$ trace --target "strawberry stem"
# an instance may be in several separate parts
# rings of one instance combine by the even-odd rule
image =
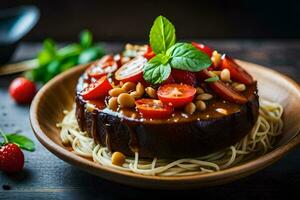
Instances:
[[[0,127],[0,136],[2,136],[4,140],[4,143],[2,144],[7,144],[8,142],[8,140],[2,129]]]

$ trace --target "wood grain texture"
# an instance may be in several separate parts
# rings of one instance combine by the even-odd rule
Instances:
[[[250,176],[234,182],[219,186],[195,190],[168,191],[164,190],[147,190],[134,188],[114,183],[86,173],[70,165],[59,159],[44,148],[34,137],[30,127],[28,114],[29,106],[19,106],[14,104],[9,97],[7,90],[9,83],[15,76],[0,77],[0,127],[7,131],[13,131],[20,130],[26,135],[35,140],[38,149],[33,153],[25,153],[26,158],[25,169],[22,173],[14,176],[7,175],[0,172],[0,199],[94,199],[118,199],[122,198],[127,199],[154,199],[158,197],[163,198],[185,198],[204,197],[212,199],[218,199],[226,197],[230,199],[281,199],[286,198],[287,193],[291,199],[300,199],[300,193],[297,192],[300,184],[300,161],[299,159],[300,149],[296,149],[278,162],[267,168]],[[291,77],[300,83],[300,61],[298,58],[300,54],[300,40],[205,40],[204,42],[211,46],[237,58],[261,64],[272,68]],[[22,43],[14,56],[15,61],[32,58],[40,47],[40,43]],[[123,44],[117,43],[110,43],[106,45],[108,52],[116,52],[120,50]],[[5,190],[1,188],[3,184],[11,186],[11,190]]]

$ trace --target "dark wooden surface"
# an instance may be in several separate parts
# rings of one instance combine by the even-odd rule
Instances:
[[[229,199],[300,199],[300,194],[298,190],[300,187],[300,149],[297,149],[275,164],[262,171],[236,182],[220,186],[188,191],[159,191],[140,189],[130,187],[110,182],[83,172],[59,159],[47,151],[35,138],[29,124],[29,106],[24,106],[16,105],[9,97],[7,91],[9,83],[15,76],[9,76],[5,77],[0,77],[0,127],[8,132],[15,131],[20,131],[35,140],[38,149],[33,153],[29,153],[25,152],[26,159],[25,168],[22,173],[15,175],[8,175],[0,172],[0,199],[122,199],[136,199],[134,198],[145,199],[187,198],[210,198],[214,199],[218,198]],[[267,66],[277,70],[287,75],[300,82],[300,40],[286,40],[282,41],[274,40],[208,40],[206,43],[237,58]],[[36,52],[40,46],[39,44],[26,43],[20,45],[14,57],[14,60],[21,60],[27,58],[31,58]],[[106,44],[108,51],[118,51],[123,45],[119,43],[110,43]]]

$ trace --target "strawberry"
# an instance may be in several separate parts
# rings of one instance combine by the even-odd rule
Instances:
[[[187,84],[193,86],[195,86],[197,82],[196,76],[195,73],[187,71],[182,70],[172,69],[172,70],[171,74],[174,79],[176,83],[182,83]]]
[[[22,170],[24,165],[24,155],[20,148],[16,144],[10,143],[8,143],[0,148],[0,170],[11,173],[16,172],[18,172]]]
[[[171,74],[170,74],[168,78],[164,81],[163,81],[162,85],[175,83],[175,81]]]

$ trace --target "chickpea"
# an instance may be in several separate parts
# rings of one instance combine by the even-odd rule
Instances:
[[[145,87],[145,90],[149,97],[153,98],[157,98],[156,90],[151,87],[147,87],[146,89]]]
[[[121,64],[123,65],[128,62],[130,61],[130,57],[125,57],[125,56],[121,58]]]
[[[236,91],[237,91],[241,92],[246,90],[246,88],[245,84],[239,83],[236,83],[232,84],[232,85]]]
[[[123,84],[122,89],[127,92],[134,90],[136,86],[136,84],[132,82],[127,82]]]
[[[221,71],[211,71],[212,73],[218,76],[220,76],[221,75]]]
[[[220,77],[222,81],[226,82],[230,82],[230,71],[227,69],[223,69],[221,72]]]
[[[127,92],[122,88],[114,88],[110,90],[109,91],[109,95],[113,97],[117,97],[121,94]]]
[[[133,50],[134,48],[134,46],[132,44],[128,43],[125,45],[125,50]]]
[[[217,108],[216,111],[221,114],[226,115],[228,114],[228,111],[225,109],[221,108]]]
[[[141,97],[136,91],[134,91],[129,94],[135,99],[137,99]]]
[[[115,111],[116,109],[117,111],[118,106],[117,97],[111,97],[108,102],[108,108]]]
[[[217,51],[213,51],[211,59],[214,65],[214,66],[218,66],[221,60],[221,53],[220,55]]]
[[[201,94],[205,93],[205,92],[201,87],[197,87],[196,90],[196,94],[199,94],[197,95]]]
[[[117,101],[119,104],[121,108],[130,108],[135,106],[135,100],[130,94],[126,93],[123,93],[119,95],[117,99]]]
[[[144,86],[140,83],[139,82],[136,86],[136,90],[130,93],[130,94],[133,98],[137,99],[143,96],[144,92]]]
[[[197,110],[202,111],[204,111],[206,109],[206,105],[204,101],[200,100],[198,100],[198,102],[197,100],[195,104],[197,109]]]
[[[144,86],[139,82],[136,86],[136,92],[141,96],[143,96],[144,92]]]
[[[94,104],[88,103],[85,105],[85,109],[90,112],[93,112],[96,108]]]
[[[204,93],[199,95],[195,98],[198,100],[203,100],[204,101],[212,99],[214,97],[210,94],[208,93]]]
[[[125,162],[126,157],[123,153],[119,152],[114,152],[112,155],[112,156],[111,160],[113,165],[122,166]]]
[[[189,103],[185,106],[185,107],[184,111],[189,114],[193,114],[195,112],[196,108],[195,104],[191,102]]]

